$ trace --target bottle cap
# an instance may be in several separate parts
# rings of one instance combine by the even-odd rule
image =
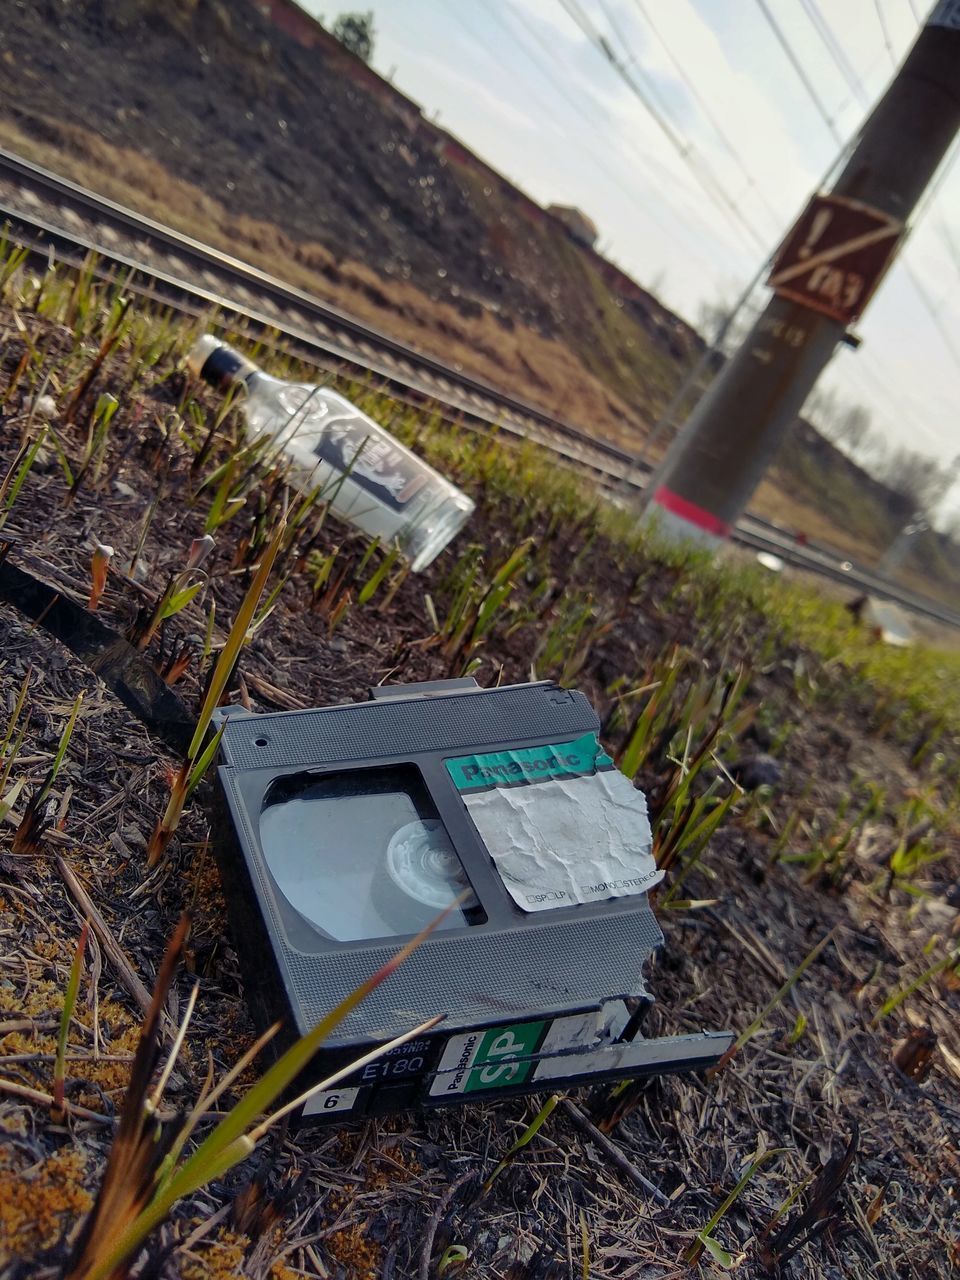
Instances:
[[[198,339],[189,352],[187,359],[187,369],[212,385],[223,388],[245,380],[250,373],[256,370],[256,366],[237,351],[213,335],[205,334]]]

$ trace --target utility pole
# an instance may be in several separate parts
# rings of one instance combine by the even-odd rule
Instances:
[[[859,139],[829,194],[814,196],[778,250],[767,282],[775,292],[743,343],[697,405],[652,478],[646,515],[668,536],[717,546],[731,531],[835,349],[864,308],[902,240],[906,222],[960,127],[960,0],[939,0],[890,86],[862,127]]]

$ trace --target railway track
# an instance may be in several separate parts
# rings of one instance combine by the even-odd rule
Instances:
[[[541,443],[573,461],[607,475],[626,474],[633,464],[631,455],[498,390],[403,344],[255,267],[98,196],[0,148],[0,217],[10,225],[10,235],[44,258],[52,249],[59,261],[79,263],[88,252],[96,252],[104,262],[136,272],[130,286],[178,308],[196,311],[215,306],[257,325],[278,329],[292,346],[340,371],[345,369],[377,374],[394,390],[427,399],[488,428],[496,426]]]
[[[406,346],[263,271],[97,195],[0,148],[0,223],[6,223],[8,237],[25,246],[38,263],[55,259],[78,267],[90,253],[97,255],[103,275],[126,271],[128,289],[196,316],[215,308],[253,330],[279,331],[285,348],[332,372],[374,375],[392,395],[408,403],[434,406],[472,428],[504,431],[547,447],[563,464],[592,475],[606,490],[625,494],[642,489],[650,469],[618,446],[591,438],[587,433],[434,358]],[[767,551],[792,565],[900,605],[949,626],[960,627],[960,613],[849,562],[840,553],[819,544],[798,545],[789,531],[749,513],[738,524],[733,540],[756,551]]]

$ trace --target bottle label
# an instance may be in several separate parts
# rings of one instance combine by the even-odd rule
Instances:
[[[280,393],[280,402],[290,415],[269,429],[286,443],[294,456],[300,453],[302,462],[309,455],[325,463],[336,476],[347,475],[356,485],[393,511],[400,512],[424,489],[438,488],[438,478],[432,470],[396,441],[381,427],[339,397],[330,397],[320,388],[288,386]],[[447,495],[441,483],[437,498],[438,503]]]
[[[373,435],[370,423],[360,416],[325,417],[323,433],[313,446],[313,453],[339,472],[346,473],[362,488],[395,511],[401,511],[417,493],[434,480],[431,471],[418,460],[379,435]]]

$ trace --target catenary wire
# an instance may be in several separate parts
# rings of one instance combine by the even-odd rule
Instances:
[[[835,38],[829,26],[816,6],[815,0],[803,0],[804,9],[851,91],[864,103],[869,102],[869,96]],[[821,117],[834,137],[840,142],[840,134],[835,121],[818,93],[782,29],[764,0],[757,0],[757,4]],[[936,306],[907,260],[901,257],[899,261],[953,360],[960,368],[960,356]],[[927,210],[946,175],[946,165],[935,183],[931,186],[914,219],[914,226]],[[641,0],[634,1],[642,9]]]
[[[837,67],[847,86],[862,106],[868,105],[869,99],[866,89],[847,56],[816,0],[800,0],[807,17],[831,59]]]
[[[809,78],[800,60],[765,0],[756,0],[757,4],[821,117],[839,142],[840,137],[835,122]],[[904,272],[921,301],[952,360],[960,370],[960,349],[955,344],[943,321],[938,305],[933,301],[923,283],[917,275],[909,261],[901,257]]]
[[[737,225],[752,243],[766,251],[766,241],[755,229],[710,170],[695,153],[691,143],[681,136],[653,101],[642,76],[634,76],[617,55],[610,43],[595,26],[577,0],[560,0],[561,5],[595,49],[603,56],[641,103],[710,199],[733,225]]]
[[[765,0],[756,0],[757,4],[780,46],[825,124],[838,144],[843,145],[843,140],[834,118],[826,107],[779,23],[771,11]]]
[[[874,0],[874,8],[882,34],[883,42],[890,60],[891,66],[895,69],[898,64],[898,60],[894,51],[891,40],[888,25],[882,7],[881,0]]]
[[[517,19],[527,34],[549,58],[554,56],[554,51],[546,49],[536,28],[527,22],[521,10],[510,9],[508,18],[495,6],[487,11],[517,44],[551,90],[564,100],[583,123],[584,132],[596,143],[596,129],[587,122],[584,110],[585,104],[594,105],[591,99],[569,93],[560,78],[556,75],[549,61],[540,57],[511,24],[510,18]],[[592,164],[646,217],[680,245],[685,253],[696,257],[701,264],[709,268],[715,265],[691,237],[680,237],[676,225],[642,202],[635,188],[631,190],[623,180],[623,174],[607,163],[602,152],[598,152],[596,145],[582,147]],[[656,162],[632,145],[630,150],[654,171]],[[600,108],[596,106],[594,117],[600,125],[605,124]],[[462,22],[462,14],[455,4],[454,10]],[[663,175],[658,166],[655,175],[659,180]]]
[[[782,225],[783,217],[768,200],[763,188],[743,161],[742,155],[722,126],[708,101],[700,92],[694,80],[687,72],[681,60],[674,53],[662,35],[643,0],[634,0],[635,5],[680,78],[699,106],[704,116],[710,123],[718,137],[751,188],[762,202],[769,213]]]

